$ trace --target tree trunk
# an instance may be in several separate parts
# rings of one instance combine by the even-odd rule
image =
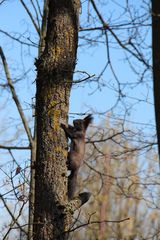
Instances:
[[[45,49],[43,53],[36,63],[37,69],[37,92],[36,96],[37,132],[37,156],[35,170],[35,197],[34,230],[33,240],[52,240],[56,239],[59,240],[68,238],[64,232],[68,231],[71,223],[71,219],[73,212],[69,209],[67,193],[67,169],[66,165],[67,151],[67,141],[63,130],[60,125],[62,122],[66,123],[68,114],[70,90],[71,89],[74,67],[75,69],[78,35],[78,20],[79,0],[49,0],[49,11]]]
[[[160,1],[158,0],[152,0],[152,42],[153,60],[153,82],[154,96],[155,114],[156,124],[157,136],[158,144],[159,160],[160,158]]]
[[[28,230],[28,240],[33,240],[33,229],[34,213],[34,209],[35,191],[35,169],[36,157],[37,139],[37,117],[35,112],[34,115],[35,119],[34,124],[34,135],[33,133],[34,144],[32,144],[31,151],[31,167],[30,180],[30,184],[29,203],[29,207]],[[43,52],[45,48],[45,42],[47,26],[48,12],[48,4],[49,0],[44,0],[43,11],[42,22],[41,27],[39,44],[38,53],[38,57],[40,57]]]

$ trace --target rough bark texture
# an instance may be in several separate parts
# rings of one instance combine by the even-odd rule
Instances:
[[[76,56],[78,36],[78,23],[77,19],[79,4],[79,0],[49,0],[49,12],[45,50],[36,63],[38,73],[37,76],[37,105],[36,109],[37,119],[37,156],[35,170],[35,205],[34,228],[34,234],[33,239],[38,240],[44,239],[51,240],[57,239],[59,240],[67,238],[65,231],[68,231],[71,221],[72,207],[69,208],[67,194],[67,169],[66,165],[67,151],[67,144],[64,132],[60,126],[61,122],[66,123],[68,114],[69,98],[73,73],[76,61]]]
[[[154,98],[155,112],[156,124],[157,136],[158,142],[158,146],[159,158],[160,160],[160,1],[158,0],[152,0],[152,40],[153,58],[153,80]]]
[[[29,203],[29,207],[28,230],[28,240],[33,240],[33,229],[34,213],[34,209],[35,191],[35,167],[36,157],[37,139],[37,117],[35,112],[34,134],[33,138],[34,140],[34,144],[32,144],[31,151],[31,165],[30,184]],[[47,28],[48,10],[48,6],[49,0],[44,0],[43,12],[41,28],[40,32],[40,36],[38,52],[38,56],[39,58],[44,51],[45,47],[45,41]]]

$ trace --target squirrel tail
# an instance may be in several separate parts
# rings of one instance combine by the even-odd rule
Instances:
[[[73,199],[76,189],[77,181],[78,169],[76,170],[72,170],[71,173],[68,178],[68,198],[69,200]]]

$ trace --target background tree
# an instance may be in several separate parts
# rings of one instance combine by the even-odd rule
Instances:
[[[121,134],[113,138],[108,135],[108,131],[106,131],[98,142],[98,138],[94,139],[93,135],[89,134],[90,142],[96,142],[96,151],[95,148],[88,147],[87,151],[85,164],[82,168],[79,180],[82,189],[88,189],[94,193],[90,201],[75,216],[75,225],[73,226],[72,239],[98,239],[145,239],[149,238],[154,239],[158,239],[160,234],[158,229],[159,223],[159,211],[157,194],[159,178],[156,174],[156,163],[157,159],[154,160],[154,150],[146,154],[146,160],[150,167],[143,169],[144,162],[141,162],[141,156],[138,157],[137,154],[131,152],[127,154],[122,158],[121,153],[121,146],[116,144],[117,141],[123,142],[124,140]],[[103,129],[114,130],[117,134],[120,129],[108,122],[105,124],[101,124],[98,130]],[[126,150],[132,147],[126,139],[125,141]],[[107,140],[102,143],[103,138]],[[98,132],[94,136],[98,137]],[[112,156],[117,153],[115,158]],[[121,220],[119,224],[117,220]]]
[[[156,125],[157,135],[158,145],[159,159],[160,157],[160,131],[159,127],[160,119],[160,112],[159,108],[160,104],[159,103],[160,87],[159,83],[160,75],[159,65],[160,61],[160,53],[159,42],[160,30],[159,32],[160,21],[159,17],[160,11],[160,5],[159,1],[153,0],[152,3],[152,42],[153,60],[153,80],[154,98],[155,111]]]

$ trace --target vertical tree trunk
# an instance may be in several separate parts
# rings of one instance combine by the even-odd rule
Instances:
[[[35,170],[35,204],[34,227],[34,234],[33,239],[38,240],[52,240],[56,239],[58,240],[65,239],[64,232],[69,229],[69,226],[71,222],[71,215],[66,217],[66,205],[68,201],[67,194],[67,170],[66,166],[67,148],[66,138],[63,130],[61,129],[60,124],[66,122],[68,114],[69,100],[72,79],[76,61],[76,57],[78,36],[78,24],[77,19],[79,4],[79,0],[49,0],[49,13],[46,40],[45,49],[43,53],[36,63],[38,73],[37,74],[37,93],[36,97],[37,103],[36,109],[37,119],[37,156]]]
[[[157,134],[158,144],[159,160],[160,158],[160,1],[158,0],[152,0],[152,42],[153,60],[153,80],[154,98],[155,112],[156,126]]]
[[[28,230],[28,240],[33,240],[33,227],[34,213],[34,209],[35,191],[35,168],[36,158],[37,140],[37,117],[35,112],[34,114],[35,119],[34,126],[34,136],[33,134],[34,143],[31,148],[31,167],[30,180],[30,184],[29,203],[29,207]],[[47,26],[48,10],[48,1],[50,0],[44,0],[43,11],[42,22],[41,27],[39,44],[38,53],[38,57],[40,57],[43,52],[45,48],[45,42]]]

